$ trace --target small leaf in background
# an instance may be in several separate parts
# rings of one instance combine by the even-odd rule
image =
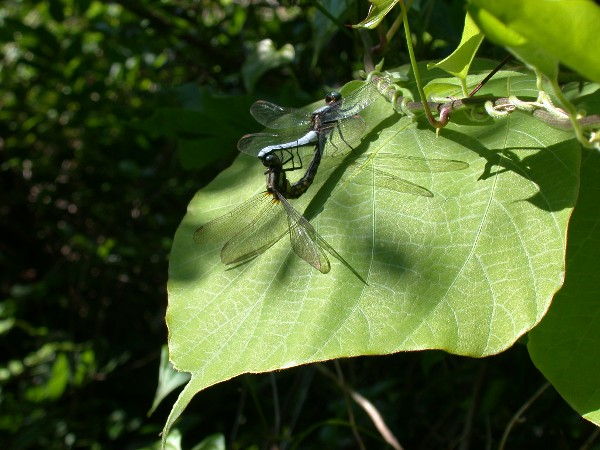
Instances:
[[[175,370],[169,360],[168,349],[166,345],[161,348],[161,354],[157,390],[151,407],[148,413],[148,416],[152,414],[163,399],[177,388],[189,381],[190,377],[189,373],[181,372]]]
[[[182,105],[181,107],[165,107],[157,109],[151,117],[134,123],[135,128],[156,135],[164,136],[177,139],[179,160],[184,169],[196,169],[206,167],[218,160],[226,159],[237,152],[236,143],[240,136],[240,130],[252,131],[256,126],[249,113],[249,109],[252,99],[247,96],[231,96],[217,95],[197,86],[188,84],[178,87],[173,90]]]
[[[50,371],[47,375],[48,378],[43,382],[36,386],[29,387],[26,393],[27,400],[35,402],[41,402],[50,400],[54,400],[62,396],[69,383],[69,377],[70,373],[69,364],[66,355],[62,352],[56,354],[56,357],[52,364],[52,367]]]
[[[192,450],[225,450],[226,448],[225,438],[223,434],[216,434],[209,436],[204,439],[197,445],[192,448]]]
[[[464,27],[460,44],[453,53],[440,62],[433,64],[428,64],[429,69],[436,67],[441,69],[452,75],[464,80],[468,73],[472,61],[483,39],[483,34],[479,29],[468,12],[466,15]]]
[[[354,6],[352,2],[333,0],[324,0],[324,1],[316,3],[317,9],[311,21],[313,48],[311,63],[311,67],[315,67],[318,62],[318,58],[322,50],[331,39],[335,33],[339,31],[346,32],[345,25],[342,21],[350,7]]]
[[[283,45],[278,51],[274,43],[271,39],[265,39],[257,43],[253,43],[251,48],[241,68],[245,87],[251,93],[254,89],[254,85],[264,73],[275,68],[291,63],[295,56],[295,51],[292,45],[288,44]]]
[[[376,28],[379,24],[398,2],[400,0],[370,0],[371,6],[369,7],[369,11],[366,18],[362,21],[356,25],[352,25],[352,27],[357,28],[364,28],[371,29]]]
[[[600,35],[597,31],[600,20],[600,7],[591,0],[561,0],[557,1],[535,0],[524,1],[520,0],[471,0],[468,10],[479,27],[492,42],[504,46],[525,63],[539,70],[551,79],[556,79],[559,61],[592,81],[600,81],[600,61],[598,50],[600,46]]]
[[[160,447],[156,446],[154,447],[163,450],[182,450],[181,442],[182,438],[181,432],[177,429],[173,429],[164,439],[164,445]]]

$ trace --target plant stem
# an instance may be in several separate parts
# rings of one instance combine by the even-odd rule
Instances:
[[[407,46],[419,95],[428,119],[431,125],[437,129],[442,128],[447,124],[449,118],[444,117],[442,121],[439,121],[434,118],[426,99],[415,57],[412,45],[412,38],[408,22],[406,8],[403,0],[400,0],[399,4],[401,8],[406,38]]]
[[[500,443],[498,447],[499,450],[504,450],[508,436],[513,427],[521,417],[526,410],[539,398],[546,389],[550,387],[550,383],[546,382],[524,403],[514,415],[509,422],[504,432]]]

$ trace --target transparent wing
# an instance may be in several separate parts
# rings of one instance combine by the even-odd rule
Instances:
[[[364,134],[366,127],[365,121],[359,116],[354,116],[340,122],[334,122],[324,125],[321,132],[327,135],[324,153],[327,156],[337,156],[353,149],[359,144]]]
[[[342,97],[340,101],[333,104],[321,113],[321,122],[330,122],[348,118],[357,114],[368,106],[373,102],[381,95],[377,87],[375,82],[372,81],[367,83],[346,97]]]
[[[267,101],[260,100],[251,105],[250,112],[257,122],[268,128],[275,129],[281,129],[302,126],[310,126],[311,122],[311,114],[305,110],[295,108],[283,107]],[[371,104],[380,94],[378,89],[376,83],[372,81],[366,84],[346,97],[326,108],[320,113],[321,123],[336,121],[348,118],[357,114]]]
[[[267,101],[260,100],[251,105],[250,112],[256,121],[266,127],[273,129],[291,128],[301,126],[309,126],[311,123],[311,114],[301,109],[283,107]]]
[[[376,169],[372,169],[375,175],[375,182],[376,186],[397,192],[426,197],[434,197],[433,193],[424,187],[397,176],[396,176],[384,171]]]
[[[433,197],[433,193],[424,187],[397,176],[390,172],[404,171],[423,172],[441,172],[459,170],[469,167],[468,163],[462,161],[445,159],[431,159],[378,152],[378,153],[363,154],[356,162],[352,164],[350,174],[345,181],[353,180],[356,184],[370,185],[375,184],[376,186],[402,193],[427,197]],[[355,176],[368,165],[368,170],[374,175],[368,180]],[[376,168],[371,165],[372,161],[376,163]]]
[[[337,259],[365,284],[368,284],[366,280],[331,246],[315,231],[316,235],[315,240],[317,244],[320,248],[324,249]]]
[[[241,262],[252,258],[262,253],[282,238],[287,232],[287,224],[284,211],[270,193],[264,192],[253,197],[228,213],[198,228],[194,234],[194,241],[200,245],[210,242],[226,242],[221,250],[221,259],[224,264],[231,264]]]
[[[221,251],[221,260],[226,264],[231,264],[241,262],[257,256],[261,254],[281,239],[287,233],[287,224],[283,210],[275,199],[269,194],[265,193],[263,197],[261,208],[259,212],[253,219],[250,224],[241,231],[233,236],[224,246]]]
[[[469,164],[463,161],[446,159],[432,159],[416,157],[398,155],[391,153],[383,153],[379,152],[373,156],[376,158],[378,167],[394,170],[399,170],[417,172],[446,172],[450,171],[463,170],[469,167]]]
[[[330,270],[330,263],[326,255],[326,251],[336,258],[364,283],[368,284],[359,273],[332,247],[323,239],[306,219],[295,209],[291,205],[285,198],[278,193],[279,198],[281,203],[285,209],[288,217],[289,230],[292,247],[296,254],[301,258],[321,272],[327,274]]]
[[[287,214],[289,231],[292,248],[297,255],[309,264],[321,272],[327,274],[330,270],[330,263],[323,248],[319,244],[319,239],[323,240],[309,222],[295,209],[291,205],[285,198],[278,193],[279,200],[283,206]]]

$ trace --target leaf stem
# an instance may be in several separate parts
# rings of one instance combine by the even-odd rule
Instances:
[[[554,95],[557,97],[562,107],[566,110],[573,129],[578,140],[584,147],[589,148],[593,148],[589,141],[584,137],[582,129],[577,119],[577,113],[574,106],[563,94],[558,84],[558,80],[555,78],[550,80]]]
[[[403,20],[403,16],[402,14],[396,17],[396,18],[390,27],[386,34],[386,38],[387,42],[391,41],[402,22]]]
[[[496,119],[502,118],[517,110],[531,114],[535,118],[554,128],[568,131],[574,128],[572,121],[568,114],[547,102],[529,101],[523,101],[514,96],[506,97],[483,96],[477,97],[467,97],[446,102],[419,102],[409,101],[404,97],[397,94],[399,89],[393,85],[378,73],[374,72],[371,76],[373,81],[382,85],[378,88],[382,95],[390,101],[396,110],[408,115],[418,112],[434,109],[438,110],[443,123],[447,123],[452,112],[471,107],[484,106],[489,116]],[[593,133],[600,128],[600,115],[590,115],[574,119],[580,132],[586,130]],[[588,141],[583,137],[585,142],[592,145],[597,141]],[[380,84],[380,80],[386,81]]]
[[[499,445],[498,449],[501,450],[505,449],[506,442],[511,431],[513,427],[521,417],[526,410],[541,396],[546,389],[550,387],[550,382],[545,382],[521,407],[514,415],[509,422],[504,432]]]
[[[429,121],[432,126],[438,129],[442,128],[448,123],[448,117],[443,117],[441,122],[434,118],[427,102],[419,72],[412,44],[412,38],[408,22],[407,14],[404,0],[400,0],[399,3],[401,8],[408,50],[418,91],[426,114]]]
[[[367,450],[360,436],[352,409],[352,405],[350,401],[350,397],[348,391],[348,387],[346,384],[342,370],[338,360],[336,359],[334,362],[338,379],[338,382],[343,392],[344,397],[348,414],[349,422],[354,435],[358,445],[361,450]]]

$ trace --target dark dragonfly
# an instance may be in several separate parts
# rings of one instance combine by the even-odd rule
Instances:
[[[289,203],[288,199],[298,198],[306,191],[312,182],[319,164],[321,153],[316,151],[304,176],[292,185],[288,180],[280,159],[276,154],[267,155],[261,159],[266,168],[267,182],[266,191],[255,196],[228,213],[198,228],[194,234],[194,241],[198,244],[209,242],[225,242],[221,250],[221,261],[227,265],[244,262],[261,254],[281,239],[285,234],[289,232],[292,248],[297,255],[322,273],[329,273],[330,265],[326,252],[335,257],[364,282],[363,278],[350,266],[348,262],[320,236],[311,224]]]
[[[267,132],[244,135],[238,142],[238,149],[242,152],[262,159],[270,154],[277,153],[283,165],[292,163],[291,171],[302,167],[302,158],[301,149],[314,148],[332,155],[349,148],[359,142],[366,128],[365,122],[358,114],[375,100],[379,94],[378,85],[381,81],[370,81],[346,97],[342,97],[339,92],[333,92],[326,95],[324,105],[311,113],[306,110],[284,107],[262,100],[256,102],[249,108],[252,115],[259,123],[277,132]]]

